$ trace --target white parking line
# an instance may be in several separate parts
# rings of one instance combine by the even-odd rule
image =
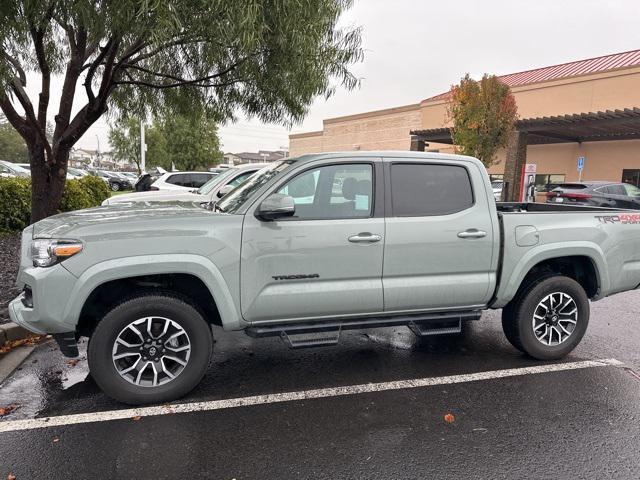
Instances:
[[[262,395],[210,401],[127,409],[89,413],[0,422],[0,433],[117,420],[141,417],[208,411],[257,405],[341,396],[452,384],[572,370],[608,366],[622,366],[622,362],[615,359],[594,360],[542,365],[538,366],[489,371],[466,374],[365,384]]]

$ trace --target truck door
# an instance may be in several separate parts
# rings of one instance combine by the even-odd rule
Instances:
[[[382,288],[382,259],[384,244],[383,188],[381,159],[332,159],[331,164],[316,162],[290,176],[265,194],[263,198],[274,192],[293,196],[296,210],[294,216],[266,222],[256,217],[253,210],[258,208],[259,202],[246,214],[243,229],[241,260],[241,309],[246,321],[273,321],[328,317],[355,314],[378,313],[383,311]]]
[[[437,162],[385,159],[385,171],[388,178],[386,232],[383,273],[385,311],[414,311],[472,307],[486,304],[493,293],[499,241],[494,235],[493,217],[496,207],[489,205],[489,200],[479,167],[470,162]]]

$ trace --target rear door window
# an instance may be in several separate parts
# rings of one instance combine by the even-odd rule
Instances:
[[[173,174],[166,179],[165,182],[171,184],[179,186],[190,187],[192,182],[190,174]]]
[[[453,214],[469,208],[474,204],[473,190],[467,169],[461,166],[436,164],[424,164],[413,163],[409,164],[392,164],[391,169],[391,191],[393,216],[432,216]]]
[[[626,195],[626,192],[624,188],[621,184],[611,184],[613,185],[609,185],[606,187],[608,193],[614,195]]]
[[[195,188],[199,188],[207,182],[212,176],[211,174],[203,173],[194,173],[190,175],[191,177],[191,181],[189,186]]]

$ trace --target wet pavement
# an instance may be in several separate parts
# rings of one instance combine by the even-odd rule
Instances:
[[[0,433],[0,479],[11,473],[18,479],[55,478],[210,478],[214,479],[285,478],[358,478],[377,479],[410,478],[640,478],[640,348],[640,292],[628,292],[593,304],[590,328],[580,346],[562,362],[614,358],[624,363],[623,367],[607,366],[421,387],[196,412],[102,421]],[[241,333],[217,332],[212,364],[201,385],[179,403],[198,402],[313,389],[484,372],[544,365],[520,354],[507,343],[500,329],[499,312],[488,312],[480,321],[467,324],[461,335],[418,339],[405,328],[346,332],[339,346],[289,351],[278,339],[252,339]],[[0,422],[130,408],[104,397],[88,374],[84,353],[78,363],[63,358],[50,343],[38,347],[20,368],[0,388],[0,406],[16,402],[21,406]],[[448,412],[455,417],[451,424],[443,419]]]

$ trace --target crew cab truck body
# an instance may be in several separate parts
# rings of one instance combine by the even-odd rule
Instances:
[[[208,209],[196,204],[128,205],[101,207],[54,216],[32,225],[23,231],[21,264],[17,282],[24,292],[10,304],[11,319],[37,333],[53,333],[64,354],[77,355],[76,339],[90,335],[88,357],[93,377],[106,393],[126,403],[162,402],[182,396],[197,384],[206,371],[213,346],[211,324],[230,330],[243,330],[254,337],[279,335],[293,347],[334,344],[344,329],[405,325],[420,335],[457,332],[463,320],[478,319],[483,309],[503,307],[503,328],[513,346],[540,360],[563,357],[580,342],[589,321],[589,301],[638,287],[640,283],[640,215],[631,211],[546,204],[496,204],[485,167],[471,157],[412,152],[350,152],[310,155],[274,163],[263,169]]]

